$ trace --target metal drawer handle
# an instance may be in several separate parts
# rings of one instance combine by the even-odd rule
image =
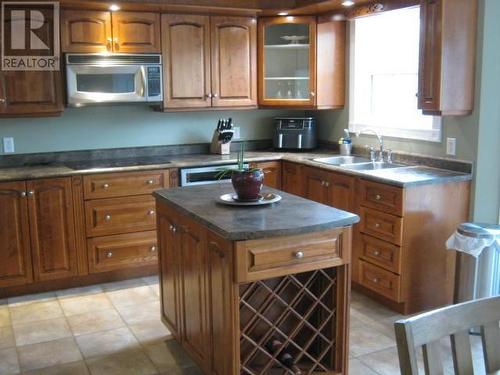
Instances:
[[[376,196],[375,194],[375,199],[378,200],[380,200],[382,198],[381,195],[377,194]]]
[[[154,182],[154,180],[150,179],[151,180],[147,180],[146,182],[148,185],[152,185]]]
[[[107,214],[104,216],[105,221],[106,220],[107,221],[111,220],[111,215]]]
[[[151,246],[150,251],[152,252],[156,252],[157,249],[156,246]]]
[[[107,189],[111,186],[107,183],[105,183],[102,185],[103,189]]]
[[[114,254],[110,251],[111,252],[107,252],[106,255],[107,258],[111,258],[113,255]]]
[[[300,259],[304,258],[304,252],[300,251],[296,251],[298,252],[295,252],[294,256],[296,259]]]
[[[153,210],[149,210],[148,212],[148,216],[149,214],[150,216],[155,214],[155,211]]]

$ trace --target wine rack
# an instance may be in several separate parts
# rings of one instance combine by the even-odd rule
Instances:
[[[336,309],[337,277],[336,268],[331,268],[274,278],[240,285],[239,292],[240,326],[240,371],[242,375],[301,375],[321,373],[332,373],[335,366]],[[293,358],[294,366],[290,367],[280,361],[285,352]],[[269,350],[269,341],[280,343],[274,351]]]

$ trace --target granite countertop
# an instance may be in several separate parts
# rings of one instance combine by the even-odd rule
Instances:
[[[214,184],[212,185],[192,186],[158,190],[153,193],[156,198],[167,203],[225,238],[229,240],[246,240],[307,233],[341,227],[349,226],[359,221],[359,217],[354,214],[311,201],[297,196],[273,189],[264,187],[263,193],[274,193],[283,196],[280,202],[265,206],[241,207],[228,206],[217,202],[217,198],[222,195],[233,191],[231,186],[224,184]]]
[[[0,168],[0,182],[90,174],[135,171],[156,169],[177,168],[212,165],[221,165],[231,163],[236,163],[236,152],[228,155],[197,154],[142,157],[134,158],[76,161],[61,163],[47,163],[16,167]],[[422,166],[408,166],[403,168],[366,171],[349,170],[338,166],[329,165],[318,162],[311,159],[338,155],[327,150],[319,150],[314,152],[304,153],[261,151],[250,151],[245,154],[246,161],[251,162],[282,160],[294,162],[326,170],[335,171],[396,186],[405,187],[416,185],[471,180],[472,174]]]

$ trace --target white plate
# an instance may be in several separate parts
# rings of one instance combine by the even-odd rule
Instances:
[[[279,194],[267,193],[262,194],[262,199],[254,201],[243,201],[235,200],[237,194],[231,193],[221,195],[217,200],[221,203],[226,205],[241,206],[256,206],[267,205],[278,202],[283,198]]]

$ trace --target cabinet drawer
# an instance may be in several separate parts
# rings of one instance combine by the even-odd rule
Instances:
[[[360,280],[360,284],[367,288],[372,290],[396,302],[400,302],[400,276],[399,276],[381,268],[361,260],[359,263],[360,271],[359,269]]]
[[[363,207],[360,207],[360,214],[361,218],[360,227],[360,231],[363,233],[369,234],[373,236],[393,243],[397,245],[401,245],[402,239],[402,225],[403,219],[399,217],[378,211]]]
[[[360,238],[361,246],[361,258],[362,258],[381,267],[393,272],[399,274],[401,270],[400,258],[401,254],[401,248],[397,246],[384,241],[379,240],[370,236],[361,234]]]
[[[86,219],[86,232],[88,237],[100,236],[149,230],[154,230],[156,226],[156,215],[155,202],[153,196],[139,196],[135,197],[117,198],[88,201],[85,203]]]
[[[157,264],[157,238],[156,231],[150,231],[144,232],[101,237],[89,239],[87,243],[89,259],[88,260],[90,273],[95,273],[119,270],[126,268]]]
[[[403,210],[403,189],[397,187],[386,185],[364,180],[359,180],[360,203],[362,206],[374,208],[396,215],[402,216]]]
[[[348,247],[346,241],[350,241],[350,235],[346,236],[341,234],[343,230],[333,230],[317,233],[269,239],[243,241],[236,243],[236,276],[237,282],[243,282],[259,280],[267,278],[308,271],[317,269],[337,266],[348,262],[348,255],[341,250]]]
[[[147,172],[135,172],[117,173],[92,175],[84,177],[84,198],[89,199],[104,198],[124,196],[150,194],[157,189],[168,187],[168,171],[149,171]]]

